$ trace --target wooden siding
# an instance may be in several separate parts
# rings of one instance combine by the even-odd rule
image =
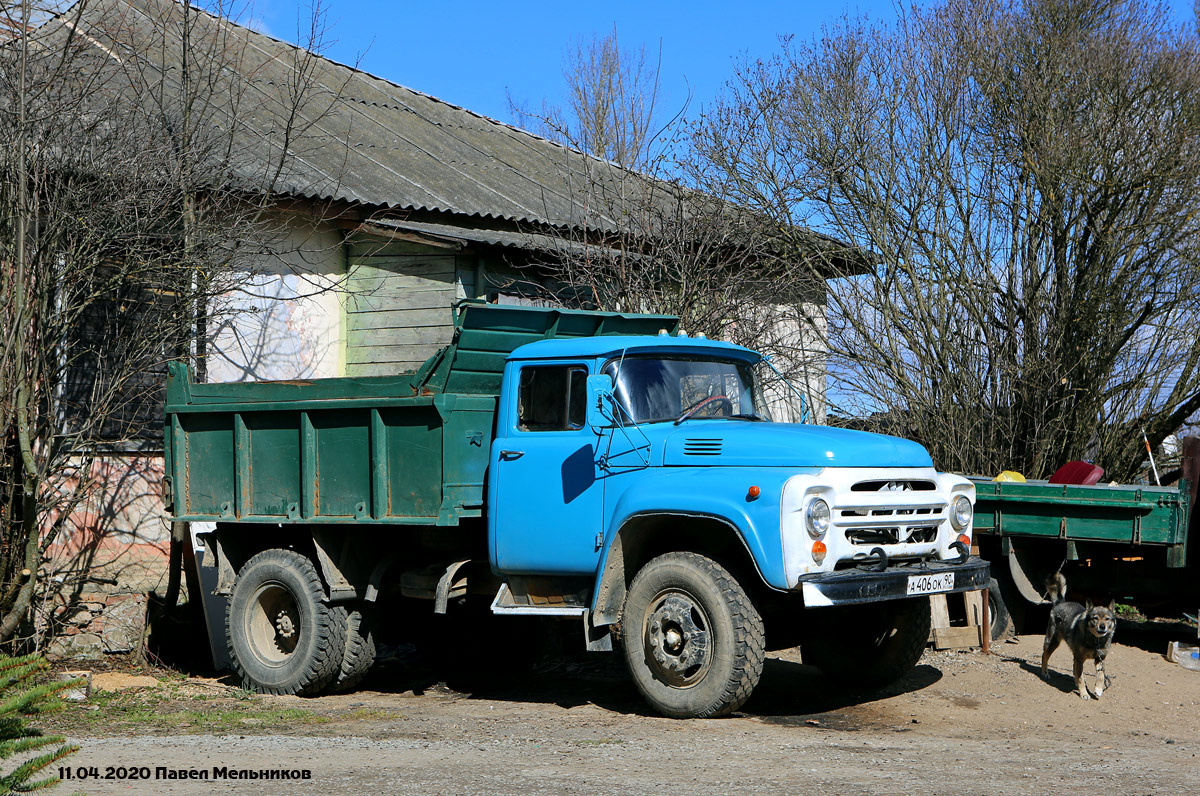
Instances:
[[[453,329],[453,304],[468,293],[462,282],[473,282],[474,260],[440,249],[427,248],[412,244],[356,244],[351,247],[344,305],[345,335],[345,372],[347,376],[389,375],[414,370],[450,341]]]

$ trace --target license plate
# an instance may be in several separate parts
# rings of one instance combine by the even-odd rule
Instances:
[[[954,587],[954,572],[946,572],[941,574],[918,575],[909,576],[907,583],[907,596],[924,595],[951,591]]]

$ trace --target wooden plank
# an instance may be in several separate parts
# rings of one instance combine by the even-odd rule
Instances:
[[[373,330],[439,326],[453,327],[453,313],[450,306],[431,309],[417,309],[358,312],[351,313],[348,319],[350,330]]]
[[[445,292],[453,294],[456,290],[454,283],[450,282],[410,280],[406,281],[397,279],[383,287],[372,289],[360,289],[352,285],[347,285],[347,298],[385,298],[392,299],[400,297],[416,292]]]
[[[403,273],[374,276],[365,276],[353,273],[345,280],[345,289],[349,291],[367,293],[383,291],[398,292],[409,289],[417,289],[429,286],[452,288],[456,282],[456,276],[452,268],[446,271],[436,272]]]
[[[353,295],[346,296],[344,305],[347,313],[382,311],[393,311],[399,309],[428,309],[445,308],[448,312],[454,301],[454,292],[451,286],[447,286],[443,289],[435,290],[411,291],[397,296]]]
[[[417,361],[423,362],[439,350],[443,346],[437,345],[423,345],[409,346],[355,346],[346,348],[347,365],[393,363]],[[357,373],[353,375],[364,375]]]
[[[970,626],[968,627],[941,627],[933,629],[933,639],[935,647],[939,649],[964,648],[979,647],[981,638],[979,626]]]
[[[348,349],[367,347],[374,348],[399,346],[432,345],[443,346],[449,343],[453,335],[453,327],[448,324],[438,326],[425,326],[364,330],[351,326],[350,332],[360,332],[360,334],[349,336]]]
[[[435,268],[443,270],[447,269],[454,270],[457,264],[457,258],[452,255],[422,255],[412,255],[377,257],[354,257],[350,259],[351,274],[358,272],[385,275],[395,273],[405,273],[417,269]]]
[[[947,599],[945,594],[936,594],[930,596],[931,618],[931,626],[934,628],[944,628],[949,627],[950,623],[949,619]]]
[[[982,593],[979,591],[963,592],[967,626],[980,626],[983,624],[982,603]]]
[[[380,240],[353,240],[349,248],[351,260],[385,258],[422,257],[436,257],[449,256],[443,247],[405,241],[387,242]]]

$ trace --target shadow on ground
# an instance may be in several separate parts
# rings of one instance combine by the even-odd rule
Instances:
[[[657,715],[642,699],[629,676],[620,653],[584,653],[543,659],[528,667],[513,666],[500,670],[449,673],[426,665],[391,661],[374,669],[361,687],[384,693],[458,693],[465,697],[527,703],[553,704],[565,709],[590,704],[621,714],[652,716]],[[776,658],[767,658],[760,684],[747,704],[736,714],[782,724],[814,724],[839,729],[858,729],[855,717],[838,715],[840,711],[926,688],[941,680],[942,673],[934,666],[920,665],[901,680],[881,690],[858,690],[834,684],[814,667]]]
[[[1076,686],[1074,678],[1070,671],[1074,663],[1069,651],[1061,646],[1056,654],[1052,656],[1045,681],[1065,693],[1071,694],[1076,692]],[[1040,662],[1036,663],[1015,657],[1006,657],[1004,661],[1018,664],[1021,669],[1040,680],[1042,679],[1041,675]],[[1067,672],[1055,668],[1056,660],[1061,665],[1067,667]],[[1091,672],[1091,663],[1086,663],[1085,675]]]

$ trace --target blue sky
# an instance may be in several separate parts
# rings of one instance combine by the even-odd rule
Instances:
[[[645,46],[649,56],[661,50],[662,109],[673,112],[681,107],[691,89],[694,96],[692,110],[713,99],[740,56],[767,57],[779,49],[779,35],[792,34],[806,40],[845,14],[889,20],[896,16],[892,0],[850,0],[773,2],[768,0],[671,2],[612,0],[600,2],[467,2],[413,3],[394,0],[323,0],[332,45],[324,53],[338,62],[353,64],[381,77],[503,121],[511,122],[505,90],[526,105],[537,109],[543,99],[559,102],[564,54],[571,42],[609,32],[615,22],[623,47]],[[311,0],[252,0],[256,26],[279,39],[297,41],[297,22],[306,20]],[[1193,20],[1192,0],[1171,0],[1171,6],[1179,22]]]

